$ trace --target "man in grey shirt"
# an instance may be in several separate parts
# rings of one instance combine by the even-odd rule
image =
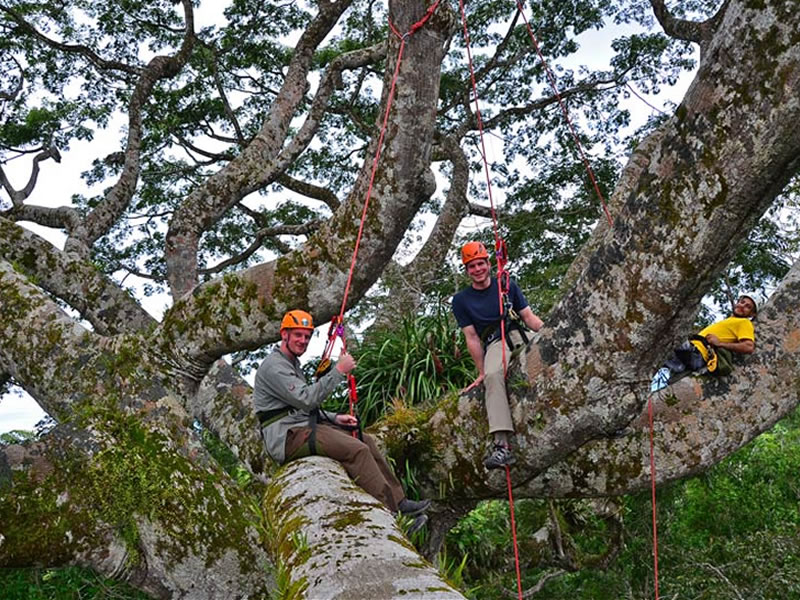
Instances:
[[[356,365],[352,355],[343,353],[334,367],[312,384],[307,383],[298,358],[305,353],[313,332],[312,316],[303,310],[291,310],[282,318],[280,331],[281,339],[280,347],[264,359],[255,376],[254,401],[267,453],[279,464],[313,454],[330,457],[342,464],[349,475],[359,486],[384,504],[393,512],[416,517],[408,533],[420,529],[428,519],[424,512],[430,504],[430,500],[416,501],[407,499],[400,483],[379,451],[373,438],[365,433],[361,438],[353,437],[352,432],[358,428],[357,418],[348,414],[336,414],[321,410],[320,406],[337,385],[343,382]]]

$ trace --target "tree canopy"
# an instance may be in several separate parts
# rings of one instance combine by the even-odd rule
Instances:
[[[458,228],[468,214],[486,217],[476,116],[457,6],[443,0],[423,27],[402,38],[429,8],[416,0],[280,3],[233,0],[214,24],[199,27],[191,0],[39,3],[1,0],[0,10],[0,304],[0,383],[12,382],[30,394],[59,424],[46,436],[1,448],[0,460],[0,566],[85,564],[159,597],[252,597],[273,592],[356,597],[350,578],[365,597],[399,597],[422,580],[421,597],[460,597],[400,539],[391,516],[348,485],[341,471],[324,459],[303,460],[277,472],[265,462],[247,383],[222,357],[254,351],[277,338],[280,314],[301,306],[322,323],[338,313],[368,187],[372,190],[347,307],[379,312],[413,310],[446,285],[441,269],[460,238]],[[659,482],[705,470],[788,414],[798,403],[798,271],[792,216],[800,157],[800,19],[791,1],[696,0],[669,7],[665,2],[536,2],[527,11],[577,128],[613,213],[613,224],[599,219],[599,206],[514,1],[471,2],[466,11],[484,128],[502,141],[502,157],[493,157],[493,184],[506,195],[499,216],[521,279],[546,319],[517,375],[512,402],[520,459],[513,473],[520,497],[604,497],[642,489],[649,477],[643,410],[649,376],[673,344],[688,335],[707,293],[723,299],[746,284],[773,290],[757,321],[758,352],[728,378],[687,383],[659,405],[656,441]],[[487,427],[477,398],[448,394],[377,424],[393,456],[417,461],[419,487],[436,496],[443,513],[502,494],[503,485],[480,466]],[[93,154],[84,192],[36,206],[28,198],[74,146],[112,128],[120,114],[126,121],[115,148]],[[696,75],[681,104],[631,135],[622,97],[659,90],[696,65]],[[612,58],[602,70],[574,66],[581,32],[626,24],[611,44]],[[241,487],[201,442],[206,432],[218,437],[261,490]],[[131,274],[172,298],[162,319],[153,318],[129,290]],[[64,234],[62,249],[20,224],[29,221]],[[396,85],[374,174],[372,166],[393,81]],[[10,175],[9,161],[31,168],[25,184]],[[633,420],[635,433],[621,440],[606,435]],[[419,239],[420,218],[435,221],[428,237]],[[343,515],[337,497],[364,509]],[[334,535],[337,524],[349,526],[347,539]]]

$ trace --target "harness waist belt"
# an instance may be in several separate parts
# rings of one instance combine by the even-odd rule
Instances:
[[[257,411],[256,414],[262,427],[273,423],[288,415],[291,410],[288,408],[280,408],[264,411]]]

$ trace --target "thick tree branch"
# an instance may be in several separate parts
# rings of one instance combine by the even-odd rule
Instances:
[[[142,308],[130,294],[101,274],[93,264],[63,253],[35,233],[0,217],[0,257],[24,270],[42,289],[66,302],[91,324],[96,332],[103,335],[137,332],[155,324],[155,320]]]
[[[85,58],[98,69],[105,70],[119,71],[133,75],[137,75],[140,71],[139,68],[118,61],[106,60],[101,57],[94,51],[86,46],[78,44],[65,44],[52,39],[44,35],[22,18],[17,12],[5,5],[0,5],[0,11],[5,13],[25,32],[52,48],[65,53],[78,54]]]
[[[10,375],[50,414],[59,418],[70,413],[79,392],[54,375],[66,361],[83,360],[88,361],[90,356],[96,356],[97,350],[87,345],[98,341],[98,336],[86,330],[69,317],[53,302],[12,267],[10,263],[3,258],[0,262],[0,302],[4,310],[4,322],[0,327],[0,352],[3,356],[2,362]],[[30,336],[36,331],[44,338],[33,344]]]
[[[756,326],[757,351],[739,364],[732,375],[720,379],[709,377],[684,379],[654,396],[655,443],[656,473],[660,483],[699,473],[742,446],[792,411],[799,403],[800,363],[800,261],[761,310]],[[631,434],[618,440],[599,439],[582,448],[560,465],[556,465],[529,483],[527,492],[542,491],[543,483],[554,495],[582,495],[590,487],[596,491],[593,495],[617,495],[646,489],[650,482],[649,459],[649,430],[647,413],[645,409],[631,425]],[[580,483],[581,460],[592,462],[593,474]]]
[[[609,214],[618,215],[631,189],[649,166],[655,151],[670,124],[666,124],[651,133],[637,144],[621,173],[614,190],[608,201]],[[590,259],[603,241],[610,227],[607,219],[603,218],[600,207],[598,205],[598,219],[591,237],[583,246],[570,267],[564,278],[562,288],[567,289],[573,285],[578,277],[586,268]]]
[[[336,194],[327,188],[315,185],[308,182],[297,179],[285,173],[277,177],[276,181],[286,188],[297,193],[312,199],[319,200],[328,206],[332,212],[337,211],[341,204]]]
[[[249,504],[237,487],[201,461],[193,462],[188,452],[184,453],[171,444],[181,439],[167,440],[137,423],[138,437],[128,437],[124,431],[115,439],[103,418],[92,427],[92,432],[59,426],[40,442],[0,447],[0,567],[64,566],[73,565],[87,566],[106,576],[122,580],[158,599],[180,598],[267,597],[275,583],[265,569],[267,559],[248,520]],[[176,543],[175,537],[181,534],[192,540],[200,531],[204,542],[195,544]],[[224,522],[224,527],[203,526],[203,517]],[[230,593],[230,581],[236,581],[239,595]],[[156,444],[159,450],[148,452],[146,444]]]
[[[392,262],[384,272],[384,283],[389,289],[388,300],[391,304],[391,310],[381,311],[373,327],[396,324],[396,315],[400,313],[410,313],[416,311],[424,294],[437,282],[441,280],[442,269],[456,231],[467,213],[467,195],[469,180],[469,164],[467,158],[454,137],[450,136],[440,140],[440,148],[452,164],[452,173],[450,185],[445,201],[432,230],[425,243],[410,263],[402,267]]]
[[[314,560],[293,561],[288,557],[287,563],[292,565],[290,575],[292,581],[307,580],[306,598],[330,598],[355,597],[354,582],[358,582],[358,597],[397,600],[411,597],[422,600],[440,600],[464,598],[459,592],[446,583],[432,566],[423,562],[418,554],[405,543],[392,515],[376,500],[352,484],[340,464],[322,457],[312,457],[289,463],[279,474],[271,485],[275,505],[289,508],[278,515],[277,529],[293,519],[304,523],[303,532],[312,551],[324,551],[328,558],[321,564]],[[345,526],[347,535],[341,535]]]

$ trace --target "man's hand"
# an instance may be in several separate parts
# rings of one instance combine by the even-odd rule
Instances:
[[[335,423],[338,425],[350,427],[354,427],[358,425],[358,421],[356,417],[352,415],[346,414],[337,414],[335,417]]]
[[[352,371],[355,367],[356,363],[352,355],[343,352],[340,356],[336,364],[336,368],[341,374],[346,375]]]
[[[741,354],[752,354],[755,350],[755,341],[746,339],[735,342],[722,342],[715,334],[706,334],[706,339],[711,346],[717,348],[724,348],[733,352]]]
[[[464,394],[481,384],[483,382],[485,375],[481,373],[470,385],[460,391],[460,394]]]

